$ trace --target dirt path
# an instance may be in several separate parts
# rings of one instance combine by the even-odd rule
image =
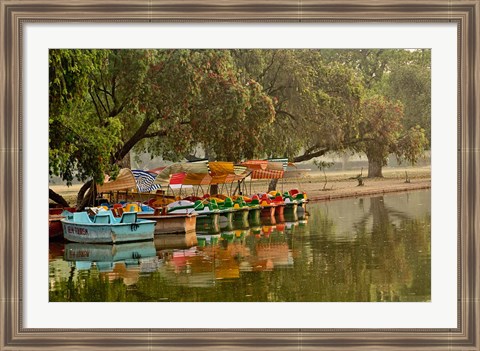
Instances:
[[[359,171],[354,171],[330,173],[326,173],[327,182],[325,185],[325,175],[319,172],[312,174],[310,178],[298,183],[299,188],[307,192],[308,198],[313,201],[331,200],[340,198],[366,196],[385,193],[407,191],[423,189],[429,189],[431,185],[430,167],[421,167],[417,168],[403,168],[387,169],[383,171],[384,178],[363,178],[364,185],[359,187],[357,179],[348,179],[358,175]],[[406,179],[405,171],[408,172],[409,183],[405,183]]]
[[[395,192],[407,191],[423,189],[429,189],[431,186],[431,182],[429,178],[427,179],[415,179],[408,183],[403,180],[391,179],[378,179],[366,180],[364,186],[358,186],[358,182],[356,180],[350,181],[337,181],[330,184],[331,188],[327,188],[323,191],[323,184],[319,183],[311,183],[304,187],[304,191],[306,191],[309,199],[313,201],[331,200],[348,197],[356,197]]]

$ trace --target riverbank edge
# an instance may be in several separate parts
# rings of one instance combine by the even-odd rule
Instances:
[[[295,183],[290,182],[284,184],[286,191],[287,187],[296,188],[306,192],[309,200],[313,202],[320,202],[340,199],[364,197],[393,193],[431,189],[431,177],[428,175],[413,176],[410,183],[406,183],[405,180],[397,176],[390,176],[383,178],[365,178],[365,182],[364,186],[358,186],[358,181],[351,178],[346,179],[350,174],[342,174],[325,184],[325,181],[318,177],[313,177],[301,180]],[[57,191],[62,195],[71,203],[75,203],[77,190],[74,185],[67,193],[65,187]],[[284,187],[282,186],[282,192]]]
[[[426,184],[423,182],[419,184],[411,183],[407,183],[404,185],[393,186],[382,188],[376,188],[370,189],[362,187],[358,187],[354,189],[345,189],[340,193],[336,193],[333,191],[332,193],[323,195],[309,196],[308,199],[313,202],[318,202],[334,200],[348,198],[352,198],[365,197],[379,195],[383,194],[403,192],[419,190],[424,190],[431,189],[431,183]],[[324,192],[330,191],[329,189]]]

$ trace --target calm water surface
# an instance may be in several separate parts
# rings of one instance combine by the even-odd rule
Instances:
[[[195,234],[157,236],[154,241],[119,245],[95,245],[55,242],[50,242],[49,279],[49,301],[196,301],[202,302],[219,301],[238,302],[271,301],[310,302],[333,301],[431,301],[431,281],[430,238],[431,234],[430,191],[414,192],[307,204],[307,214],[277,219],[277,224],[267,223],[252,227],[237,224],[213,228],[207,225]]]

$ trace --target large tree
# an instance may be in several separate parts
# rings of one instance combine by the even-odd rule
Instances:
[[[99,59],[88,63],[83,59],[84,51],[58,50],[51,60],[57,63],[51,66],[51,101],[57,101],[57,97],[67,94],[70,100],[79,102],[79,107],[73,108],[60,99],[58,110],[69,113],[57,113],[52,108],[50,126],[50,150],[59,150],[70,161],[62,163],[62,169],[56,166],[55,154],[51,151],[50,168],[51,175],[60,175],[64,180],[71,181],[74,175],[81,181],[87,181],[78,196],[77,204],[78,208],[84,207],[94,194],[94,181],[102,182],[104,173],[115,172],[125,156],[135,147],[141,151],[148,151],[153,156],[160,155],[169,160],[178,160],[200,142],[209,143],[212,148],[219,143],[211,143],[218,136],[234,132],[236,126],[241,126],[245,120],[254,120],[266,126],[273,121],[273,107],[271,99],[263,93],[256,82],[242,82],[238,78],[229,52],[224,50],[108,50],[98,52]],[[76,90],[54,89],[57,85],[56,77],[72,71],[74,83],[78,75],[86,82]],[[69,135],[56,127],[59,120],[76,134]],[[229,145],[225,144],[216,149],[235,150]],[[84,141],[85,136],[96,142],[91,145]],[[231,154],[231,158],[242,158],[243,154]],[[262,146],[258,143],[249,143],[258,148]]]
[[[408,129],[404,127],[403,121],[404,117],[403,106],[400,102],[393,102],[383,96],[378,95],[374,95],[363,98],[361,106],[361,118],[358,129],[361,142],[356,144],[353,148],[354,150],[364,152],[369,160],[368,177],[382,177],[382,167],[386,165],[388,155],[395,154],[399,160],[403,159],[414,164],[422,154],[427,142],[425,135],[424,130],[417,126]]]
[[[369,124],[372,128],[368,134],[364,130],[359,135],[361,140],[364,136],[378,138],[375,145],[368,142],[353,145],[352,150],[368,151],[367,156],[369,163],[369,177],[375,177],[382,176],[382,168],[386,163],[385,152],[395,153],[399,160],[405,160],[414,164],[423,152],[429,146],[430,134],[431,87],[430,72],[430,50],[376,49],[361,49],[359,50],[324,50],[324,56],[330,61],[339,62],[353,68],[361,78],[365,89],[365,97],[362,109],[362,128],[366,127],[364,122],[376,120],[376,115],[365,116],[369,111],[373,112],[371,102],[375,101],[388,109],[388,105],[398,105],[397,100],[402,106],[402,114],[394,113],[389,115],[390,120],[396,120],[393,125],[380,124],[386,128],[384,134],[378,134],[376,128],[378,124]]]

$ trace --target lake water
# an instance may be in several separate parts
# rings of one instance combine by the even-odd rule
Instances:
[[[296,216],[285,216],[284,221],[243,228],[241,224],[221,228],[219,233],[208,226],[192,234],[157,236],[154,241],[119,245],[91,245],[57,242],[50,242],[49,263],[49,301],[117,301],[166,302],[170,301],[209,302],[335,302],[369,302],[373,301],[396,302],[431,301],[431,193],[429,190],[307,204],[307,214]]]

